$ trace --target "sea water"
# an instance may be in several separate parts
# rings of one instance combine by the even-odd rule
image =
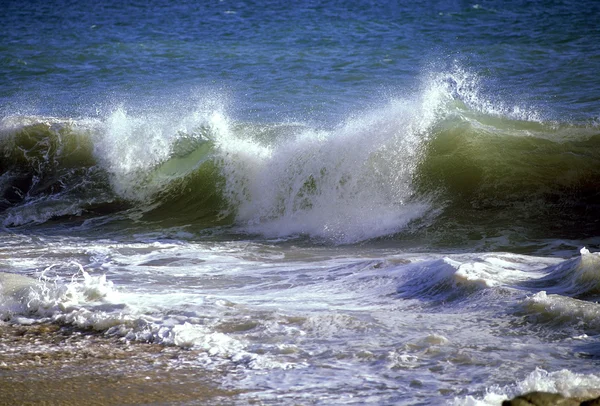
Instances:
[[[499,405],[503,399],[537,389],[581,397],[600,396],[600,227],[598,222],[600,173],[600,28],[600,6],[594,2],[434,2],[400,5],[380,2],[219,2],[3,2],[0,19],[0,293],[2,379],[17,388],[44,381],[29,396],[76,404],[83,394],[59,379],[88,373],[123,397],[105,397],[105,403],[218,404],[410,404]],[[138,374],[156,398],[137,397]],[[197,390],[208,375],[215,397]],[[182,390],[164,387],[185,382]]]

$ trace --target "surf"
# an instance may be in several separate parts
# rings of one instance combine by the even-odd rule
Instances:
[[[566,122],[544,119],[538,111],[486,96],[479,78],[459,68],[449,72],[427,74],[418,89],[386,99],[371,108],[349,113],[343,121],[330,125],[290,121],[263,123],[235,119],[224,105],[210,100],[175,109],[130,112],[123,106],[117,106],[104,117],[74,119],[37,116],[6,116],[0,124],[2,159],[0,217],[5,228],[48,223],[56,219],[119,221],[150,227],[183,227],[194,233],[225,226],[230,234],[259,235],[268,238],[304,238],[336,244],[352,244],[380,238],[404,239],[425,237],[434,245],[471,243],[496,236],[502,245],[518,231],[534,240],[537,236],[581,239],[597,235],[598,228],[593,216],[598,207],[596,186],[600,180],[600,131],[595,123]]]

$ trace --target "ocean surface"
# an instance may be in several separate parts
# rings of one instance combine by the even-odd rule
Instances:
[[[12,388],[29,387],[26,398],[65,404],[83,402],[81,387],[64,380],[84,376],[110,381],[115,400],[105,396],[102,404],[248,404],[499,405],[502,400],[535,389],[582,397],[600,395],[600,25],[600,4],[596,1],[437,1],[423,2],[335,1],[93,1],[2,1],[0,17],[0,377],[0,404]],[[142,396],[147,390],[161,393],[150,401]],[[209,379],[209,391],[196,392]]]

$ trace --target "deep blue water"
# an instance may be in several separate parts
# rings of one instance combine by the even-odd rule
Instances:
[[[597,2],[493,1],[435,1],[418,4],[395,4],[388,2],[347,1],[335,2],[304,1],[292,4],[285,2],[160,2],[5,2],[0,20],[1,100],[5,111],[30,110],[61,115],[109,109],[116,104],[143,105],[196,97],[210,91],[233,98],[233,107],[241,117],[262,121],[290,117],[303,120],[317,118],[336,121],[342,115],[391,95],[413,91],[428,72],[449,69],[455,64],[484,78],[486,93],[509,103],[538,109],[551,118],[582,119],[598,117],[598,77],[600,30],[600,6]]]

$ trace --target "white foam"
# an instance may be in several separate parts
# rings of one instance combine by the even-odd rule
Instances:
[[[600,328],[600,304],[579,300],[572,298],[553,294],[549,295],[544,291],[541,291],[526,299],[525,303],[528,304],[531,310],[545,313],[551,315],[555,321],[562,320],[566,322],[575,324],[583,322],[586,326],[591,327],[596,329]]]
[[[564,261],[554,266],[549,267],[546,271],[547,275],[543,280],[548,282],[546,289],[548,292],[571,296],[580,295],[600,295],[600,253],[592,253],[584,247],[580,251],[580,257]]]
[[[435,83],[444,89],[443,94],[452,99],[465,103],[470,109],[488,115],[526,121],[538,122],[542,121],[540,114],[532,108],[516,104],[511,105],[490,95],[485,94],[482,79],[479,75],[461,67],[456,63],[452,69],[441,72],[433,72],[426,80]]]
[[[541,391],[555,393],[560,393],[567,397],[590,398],[596,397],[600,395],[600,375],[592,374],[583,374],[575,373],[565,369],[553,372],[549,372],[541,368],[537,368],[522,381],[509,385],[501,387],[497,386],[493,386],[486,389],[486,394],[481,397],[469,396],[462,398],[456,398],[453,403],[455,406],[473,406],[498,405],[504,400],[523,394],[534,391]]]
[[[0,314],[3,318],[17,324],[27,324],[50,322],[91,330],[132,341],[147,342],[192,349],[206,355],[207,359],[200,356],[198,362],[217,365],[231,363],[251,369],[285,369],[302,367],[301,363],[276,360],[269,355],[253,353],[247,350],[248,344],[243,338],[218,331],[215,325],[222,321],[219,317],[212,321],[206,321],[211,312],[230,311],[234,305],[229,301],[218,298],[210,298],[200,294],[172,291],[150,292],[138,291],[132,286],[133,291],[122,292],[103,274],[85,270],[81,265],[75,262],[50,265],[41,272],[39,279],[0,273]],[[172,250],[179,245],[154,243],[152,247],[158,250]],[[128,249],[147,250],[148,244],[133,244]],[[132,255],[129,259],[135,262],[148,257]],[[229,268],[230,261],[225,256],[223,266]],[[73,272],[71,277],[63,277],[69,271]],[[134,265],[138,271],[145,265]],[[124,248],[115,243],[113,249]],[[98,247],[87,251],[97,251]],[[124,270],[125,263],[119,267]]]
[[[8,279],[3,277],[3,288],[0,294],[0,311],[5,319],[10,319],[16,323],[33,318],[39,321],[52,321],[71,324],[83,328],[92,328],[102,331],[111,326],[122,322],[124,317],[119,313],[112,312],[110,307],[103,311],[90,310],[94,305],[117,302],[118,293],[114,289],[112,282],[108,281],[104,275],[97,275],[93,276],[86,272],[80,264],[72,262],[65,266],[77,269],[68,283],[59,277],[51,278],[47,276],[55,266],[50,266],[45,269],[38,280],[22,276],[12,276]]]
[[[484,254],[450,255],[441,259],[415,258],[414,262],[403,267],[408,277],[405,282],[399,286],[398,291],[409,296],[416,296],[425,295],[434,297],[438,295],[454,295],[459,288],[473,289],[484,289],[502,286],[514,287],[522,282],[536,279],[547,275],[544,271],[546,264],[555,264],[562,260],[554,258],[541,258],[505,253],[491,253]]]
[[[78,309],[85,304],[117,301],[118,295],[111,281],[107,280],[104,274],[91,276],[81,265],[75,262],[70,262],[66,267],[73,267],[78,270],[71,278],[70,282],[66,282],[57,276],[51,279],[48,275],[56,265],[49,266],[42,273],[39,279],[39,283],[35,289],[31,289],[29,297],[25,305],[29,313],[44,317],[52,317],[58,314]]]
[[[540,277],[544,275],[540,270],[546,262],[554,263],[558,260],[551,260],[539,258],[522,256],[511,254],[484,254],[461,263],[459,262],[455,265],[457,269],[455,276],[460,281],[486,288],[490,287],[512,285],[524,281]]]
[[[226,122],[216,132],[226,180],[226,197],[237,209],[237,220],[245,231],[277,238],[300,234],[323,238],[336,243],[352,243],[398,232],[412,221],[425,215],[430,209],[430,202],[413,200],[412,179],[424,145],[428,142],[434,126],[446,117],[457,113],[454,101],[461,100],[471,108],[483,114],[527,120],[537,120],[536,113],[516,106],[511,108],[482,96],[480,79],[475,75],[456,66],[452,71],[428,75],[418,93],[390,101],[370,111],[355,114],[333,129],[321,130],[307,128],[293,137],[270,143],[258,143],[246,134],[236,134]]]
[[[202,132],[198,133],[200,128],[207,128],[210,134],[228,130],[224,119],[223,106],[215,101],[207,99],[194,108],[187,111],[165,109],[161,113],[155,112],[148,114],[129,114],[123,106],[114,110],[101,125],[97,126],[93,152],[111,176],[111,182],[115,192],[128,199],[142,201],[163,188],[170,178],[161,179],[154,177],[151,182],[148,174],[150,170],[169,158],[173,150],[174,141],[182,137],[206,137]]]
[[[426,131],[434,116],[433,96],[420,100],[395,100],[382,108],[362,115],[328,131],[306,130],[295,137],[280,143],[262,147],[241,137],[229,137],[220,143],[229,200],[236,203],[238,210],[237,219],[247,231],[274,237],[302,234],[325,238],[340,243],[349,243],[397,232],[412,220],[423,215],[428,208],[427,202],[412,202],[412,178]]]

